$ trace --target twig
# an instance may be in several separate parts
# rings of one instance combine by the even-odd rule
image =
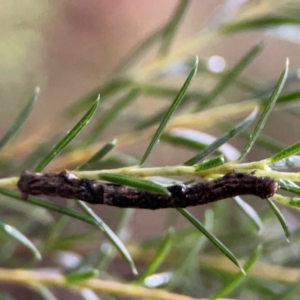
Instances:
[[[141,299],[166,300],[174,299],[175,300],[202,300],[199,298],[194,298],[165,291],[158,289],[151,289],[110,281],[106,281],[98,279],[91,279],[80,283],[72,284],[68,283],[63,275],[35,271],[31,271],[19,269],[12,270],[0,268],[0,282],[6,282],[11,283],[13,282],[25,285],[40,285],[62,287],[79,291],[83,289],[90,289],[96,292],[101,292],[107,294],[112,294],[126,296]]]

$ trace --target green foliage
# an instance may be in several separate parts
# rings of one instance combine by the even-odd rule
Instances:
[[[103,173],[99,174],[99,179],[107,181],[113,183],[127,186],[154,193],[156,193],[164,195],[169,195],[170,193],[167,189],[162,186],[158,184],[155,184],[153,181],[135,178],[129,176],[117,174]]]
[[[100,98],[100,96],[95,103],[92,106],[80,120],[67,134],[63,139],[59,141],[59,143],[55,145],[49,154],[45,156],[35,169],[36,173],[41,171],[65,148],[88,123],[94,114],[97,108]]]
[[[0,261],[6,267],[0,268],[0,282],[4,291],[6,282],[25,285],[45,299],[56,299],[48,287],[55,286],[81,292],[82,298],[91,299],[97,297],[94,293],[106,294],[109,299],[183,299],[180,294],[196,298],[273,299],[298,299],[297,286],[300,273],[295,267],[300,261],[283,237],[282,228],[287,241],[299,244],[300,232],[297,216],[300,212],[300,173],[291,169],[299,166],[300,141],[288,146],[262,131],[267,121],[284,113],[299,117],[297,106],[300,96],[296,72],[288,74],[288,61],[281,75],[275,74],[270,82],[265,83],[249,76],[246,70],[264,50],[264,43],[255,44],[223,72],[216,73],[208,68],[200,47],[235,34],[256,30],[276,30],[282,25],[298,25],[300,5],[290,1],[274,3],[266,0],[237,7],[236,15],[228,15],[225,21],[216,13],[197,35],[173,48],[173,43],[192,1],[181,0],[165,24],[147,37],[117,66],[111,78],[61,112],[76,125],[67,133],[52,132],[61,136],[59,142],[51,142],[45,137],[42,145],[32,144],[20,149],[25,155],[20,159],[14,151],[6,154],[5,147],[19,147],[17,142],[11,145],[12,139],[28,116],[37,98],[38,90],[34,93],[0,141],[0,147],[4,154],[1,159],[0,200]],[[179,208],[167,210],[164,228],[153,238],[137,240],[130,230],[135,211],[130,209],[91,207],[78,199],[65,203],[61,198],[54,200],[31,196],[24,203],[19,192],[15,190],[18,178],[9,176],[19,176],[24,166],[31,166],[33,161],[36,173],[47,167],[54,171],[75,168],[71,173],[77,177],[105,181],[155,193],[169,195],[167,186],[175,183],[187,185],[201,177],[205,180],[217,178],[232,171],[252,173],[257,176],[273,178],[278,184],[278,189],[271,199],[250,203],[250,198],[237,197],[192,210]],[[147,160],[151,154],[154,160],[160,156],[161,144],[169,146],[170,156],[176,157],[177,165],[153,167]],[[142,99],[142,95],[165,101],[158,110],[144,102],[146,117],[135,108],[134,104]],[[35,271],[41,258],[58,267],[56,274],[40,274]],[[110,130],[121,121],[126,121],[126,133],[102,138],[102,131],[109,136]],[[78,262],[69,267],[60,260],[54,261],[57,254],[71,255],[78,254]],[[148,142],[145,152],[132,156],[130,147],[125,150],[121,146],[139,146],[139,142]],[[209,142],[195,133],[211,131],[218,137]],[[165,214],[151,211],[151,227]],[[285,217],[291,209],[295,209],[293,224],[289,229],[290,218]],[[244,148],[238,150],[230,145],[244,139]],[[188,151],[181,156],[176,156],[180,147]],[[259,118],[254,128],[250,126],[258,114]],[[0,298],[9,299],[5,292],[0,291]],[[194,62],[191,56],[197,53],[201,57]],[[114,103],[108,108],[102,105],[105,101]],[[124,274],[117,265],[124,262]],[[156,50],[156,54],[149,60],[148,55]],[[84,116],[78,121],[73,121],[76,116]],[[233,151],[236,157],[228,160]],[[81,138],[76,137],[85,128]],[[181,135],[175,134],[180,127]],[[28,252],[33,259],[27,260]],[[167,291],[159,290],[160,285]],[[86,126],[92,120],[92,126]]]
[[[15,228],[9,225],[0,222],[0,231],[2,231],[2,232],[16,240],[32,252],[35,258],[35,259],[40,260],[42,259],[41,255],[38,250],[26,236],[25,236],[19,231]]]
[[[263,228],[263,224],[257,212],[247,203],[244,200],[237,196],[233,198],[235,202],[240,208],[249,218],[254,224],[259,231],[261,231]]]
[[[36,88],[36,90],[34,94],[30,99],[17,118],[14,123],[11,127],[2,138],[0,141],[0,148],[1,150],[4,146],[10,139],[18,130],[22,125],[25,120],[26,120],[32,109],[38,97],[39,91],[40,91],[39,88]]]
[[[224,76],[219,80],[217,84],[207,96],[202,100],[201,101],[198,108],[202,108],[208,104],[212,101],[217,99],[217,98],[226,88],[230,86],[241,72],[255,59],[262,50],[263,46],[260,42],[260,44],[254,46],[232,69],[227,72],[226,76]]]
[[[255,128],[250,136],[250,138],[241,155],[239,159],[240,160],[244,159],[247,154],[250,150],[254,144],[261,131],[265,124],[268,117],[268,116],[273,108],[282,90],[286,80],[287,79],[289,63],[287,59],[286,66],[280,77],[270,98],[270,100],[266,105],[258,122]]]
[[[140,165],[142,166],[144,162],[145,162],[153,148],[155,144],[159,139],[162,134],[164,129],[172,115],[180,104],[183,99],[188,88],[194,76],[196,75],[198,66],[198,58],[196,58],[196,61],[189,75],[183,85],[181,89],[177,95],[169,109],[165,115],[154,135],[146,151],[141,160]]]
[[[249,116],[235,126],[230,130],[224,134],[224,135],[217,139],[199,153],[184,163],[184,165],[193,165],[197,163],[200,160],[217,150],[220,146],[224,144],[236,135],[245,129],[245,128],[251,124],[251,123],[255,118],[257,113],[257,109],[255,109]]]
[[[205,236],[226,256],[236,265],[238,266],[244,275],[246,275],[246,274],[240,263],[236,257],[225,245],[203,226],[203,224],[194,217],[186,210],[181,208],[177,208],[178,211],[188,220]]]

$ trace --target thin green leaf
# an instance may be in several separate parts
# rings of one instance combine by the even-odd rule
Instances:
[[[96,226],[103,231],[105,235],[112,244],[113,244],[129,265],[134,274],[137,275],[138,273],[132,258],[131,257],[127,249],[120,239],[118,237],[101,219],[87,204],[82,201],[78,200],[76,200],[76,202],[81,209],[96,222]]]
[[[174,87],[170,86],[165,86],[154,84],[147,83],[143,82],[134,82],[135,85],[141,89],[143,94],[148,96],[159,97],[168,101],[169,101],[169,98],[174,99],[177,95],[179,90]],[[187,91],[185,97],[185,99],[187,99],[195,101],[199,101],[199,98],[203,97],[205,95],[200,91],[195,90],[193,91]]]
[[[25,106],[20,113],[16,119],[14,123],[2,138],[0,141],[0,149],[2,149],[5,145],[12,137],[18,130],[22,125],[27,118],[31,111],[38,97],[40,90],[39,88],[36,88],[34,95],[33,95]]]
[[[177,240],[182,244],[187,245],[192,241],[192,245],[188,249],[187,253],[182,257],[182,261],[180,261],[180,265],[174,270],[173,275],[171,279],[171,285],[169,285],[169,290],[176,286],[181,282],[182,278],[186,277],[193,281],[192,284],[198,279],[197,275],[199,271],[198,268],[195,268],[199,261],[199,253],[207,243],[209,243],[208,239],[200,232],[196,232],[196,234],[194,229],[190,235],[190,239],[186,239],[186,243],[184,238],[188,237],[188,234],[184,234],[182,237],[182,232],[178,231],[176,233],[176,239],[175,244]],[[209,231],[213,230],[215,218],[214,220],[214,213],[212,209],[206,209],[204,215],[204,227]]]
[[[286,237],[287,242],[289,242],[290,234],[288,227],[288,225],[286,223],[285,219],[283,215],[279,209],[272,200],[268,199],[267,200],[267,201],[270,207],[274,213],[276,217],[280,223],[283,229],[284,233]]]
[[[243,273],[244,272],[239,272],[238,274],[234,276],[234,277],[229,283],[216,293],[212,296],[211,295],[210,299],[219,299],[227,295],[240,285],[246,278]],[[258,246],[254,253],[251,256],[248,260],[243,267],[246,273],[247,272],[248,272],[255,263],[257,260],[261,252],[261,246]]]
[[[215,157],[211,159],[204,161],[203,163],[194,165],[195,170],[196,172],[200,171],[205,170],[219,166],[223,164],[225,160],[223,155],[222,155]]]
[[[255,145],[266,149],[267,150],[274,152],[278,152],[284,149],[286,146],[285,144],[278,140],[274,139],[267,135],[261,133],[257,138],[256,141]],[[249,136],[251,135],[252,131],[248,130],[244,131],[243,131],[240,136],[245,139],[249,140]]]
[[[140,95],[141,91],[139,88],[133,88],[128,92],[126,96],[122,97],[121,98],[117,103],[112,106],[110,110],[105,113],[102,117],[98,119],[96,123],[88,135],[86,142],[87,144],[91,144],[108,125],[110,123],[114,120],[119,113],[120,113],[135,100],[136,100],[139,95]]]
[[[159,126],[150,143],[140,163],[140,165],[144,165],[143,164],[146,160],[151,152],[155,144],[159,139],[162,134],[165,127],[167,123],[183,99],[186,92],[193,78],[197,72],[198,62],[198,56],[194,65],[190,73],[178,94],[172,104],[170,108],[164,117]]]
[[[276,105],[280,104],[280,105],[293,103],[294,101],[298,101],[300,98],[300,90],[297,90],[290,92],[283,95],[279,97],[277,101],[276,100]],[[261,102],[263,104],[268,104],[269,100],[270,99],[262,99]]]
[[[35,207],[29,210],[28,208],[28,204],[24,201],[23,202],[11,201],[11,199],[6,198],[2,198],[0,202],[0,211],[2,211],[13,210],[14,212],[19,214],[24,215],[25,219],[30,220],[32,220],[32,222],[37,222],[46,225],[52,224],[54,221],[53,215],[43,208]]]
[[[34,289],[34,291],[38,293],[41,298],[41,299],[46,300],[57,300],[57,299],[51,292],[48,288],[42,285],[32,285],[34,286],[30,286]]]
[[[18,242],[15,241],[15,239],[10,239],[5,243],[1,243],[0,254],[0,261],[2,262],[7,261],[13,259],[14,252],[16,251],[18,246]],[[13,227],[17,227],[22,228],[22,234],[25,235],[25,233],[28,233],[28,229],[33,225],[32,221],[25,218],[21,218],[23,219],[18,219],[16,222],[14,219],[15,226]],[[0,237],[2,234],[2,237],[5,241],[7,238],[7,233],[3,232],[2,233],[0,229]],[[3,220],[3,224],[5,222],[6,224],[12,221],[10,220],[12,219],[5,220],[2,216]]]
[[[39,247],[40,252],[44,255],[44,254],[50,250],[58,239],[62,232],[66,227],[66,226],[70,220],[69,216],[63,215],[49,228],[49,230],[47,233],[44,237]]]
[[[92,106],[82,118],[66,135],[60,142],[55,145],[49,154],[45,157],[44,158],[35,169],[35,172],[39,172],[43,170],[64,148],[67,145],[73,140],[76,136],[88,123],[94,114],[97,108],[100,98],[98,97],[96,101]]]
[[[284,202],[285,203],[278,202],[285,205],[287,205],[296,209],[299,211],[300,211],[300,198],[295,197],[289,198],[291,197],[287,197],[285,198],[289,199],[289,202],[288,203]],[[277,202],[277,199],[276,200]]]
[[[202,99],[197,108],[198,110],[202,108],[212,101],[213,100],[217,98],[217,96],[221,94],[230,84],[234,82],[237,77],[255,58],[262,50],[263,49],[263,45],[264,44],[260,43],[259,44],[254,46],[234,67],[225,74],[221,78],[217,84],[212,90],[206,97]]]
[[[41,260],[42,258],[40,253],[38,250],[30,240],[19,231],[13,227],[4,223],[0,222],[0,230],[4,233],[18,241],[21,244],[25,247],[33,254],[35,259],[37,260]]]
[[[79,170],[89,170],[91,166],[95,163],[99,161],[112,150],[115,146],[117,142],[117,139],[114,139],[107,143],[98,151],[86,162],[76,169]]]
[[[260,146],[270,151],[274,152],[278,152],[282,150],[287,147],[285,144],[280,141],[270,137],[269,135],[264,135],[266,134],[261,133],[257,138],[255,145]],[[244,139],[248,140],[250,135],[251,135],[252,131],[248,129],[244,129],[240,134],[240,137]],[[229,130],[232,126],[232,124],[227,122],[222,122],[218,127],[224,131]]]
[[[136,130],[142,130],[146,128],[156,124],[160,122],[164,117],[168,111],[169,109],[169,107],[166,108],[168,109],[163,109],[163,110],[159,112],[154,114],[148,118],[146,118],[137,124],[135,127]]]
[[[268,28],[282,25],[287,24],[299,24],[300,22],[299,18],[290,17],[284,16],[275,16],[268,15],[264,16],[255,18],[247,19],[233,23],[230,23],[226,25],[221,28],[221,31],[223,34],[234,33],[242,31],[264,29]]]
[[[104,169],[118,168],[134,166],[138,165],[140,160],[137,158],[136,157],[124,154],[118,152],[102,160],[95,165],[95,169],[99,169],[97,170]]]
[[[267,164],[274,164],[275,162],[283,160],[287,158],[300,152],[300,141],[286,148],[272,156],[273,157],[268,158],[265,160]]]
[[[260,217],[259,216],[255,210],[239,196],[235,196],[237,197],[233,197],[233,198],[235,202],[246,215],[254,224],[259,231],[261,231],[263,228],[263,224]]]
[[[187,138],[180,136],[173,135],[168,133],[163,133],[160,139],[161,142],[165,142],[171,144],[171,145],[180,146],[189,149],[198,151],[203,149],[208,146],[207,145],[207,144],[188,138]],[[221,154],[221,152],[217,150],[217,154]]]
[[[164,195],[170,195],[170,193],[167,188],[164,187],[149,180],[141,179],[125,175],[116,174],[108,173],[103,173],[99,174],[99,179],[114,183],[116,184],[123,185],[154,193],[156,193]]]
[[[168,232],[164,238],[155,255],[151,261],[145,269],[140,275],[134,282],[135,285],[141,285],[147,277],[153,274],[160,266],[161,265],[171,249],[173,237],[174,237],[174,229],[170,228]]]
[[[260,133],[263,128],[270,113],[274,106],[285,83],[288,73],[289,66],[289,62],[288,59],[287,59],[285,68],[282,73],[277,83],[268,103],[265,107],[258,122],[253,131],[248,142],[244,148],[242,153],[239,159],[238,158],[239,161],[244,159],[251,149]]]
[[[98,226],[97,222],[94,221],[94,219],[88,216],[77,211],[72,210],[63,206],[58,205],[36,197],[30,196],[28,198],[25,202],[21,199],[20,194],[21,193],[2,189],[0,189],[0,194],[14,199],[23,201],[23,203],[28,203],[37,206],[42,207],[49,210],[57,212],[63,215],[66,215],[92,225],[97,226]]]
[[[99,271],[95,269],[89,268],[90,269],[81,270],[75,273],[70,273],[72,274],[65,275],[65,280],[70,284],[74,284],[81,283],[92,278],[97,277],[98,277],[99,273]]]
[[[78,262],[71,267],[67,268],[64,273],[64,275],[74,274],[91,268],[96,269],[98,268],[94,267],[94,266],[98,264],[99,260],[101,261],[102,257],[102,254],[105,252],[106,248],[101,246],[95,246],[97,247],[93,250],[89,251],[89,253],[81,258]],[[112,248],[112,247],[109,243],[105,242],[105,246],[107,246],[107,248]],[[88,240],[91,241],[91,239],[95,239],[95,235],[94,237],[90,235]],[[73,243],[73,244],[76,248],[76,243]],[[69,246],[72,247],[72,243],[71,245],[69,242]],[[79,243],[78,245],[80,245],[80,241]],[[105,248],[105,250],[102,249]]]
[[[278,82],[278,77],[275,82],[274,80],[273,80],[264,87],[262,87],[255,92],[250,94],[245,97],[248,99],[256,99],[256,102],[263,106],[267,105],[268,104],[270,100],[270,96],[273,92]],[[292,91],[279,96],[277,100],[275,105],[280,109],[287,108],[285,109],[290,110],[290,108],[299,97],[299,96],[296,89],[295,93]],[[286,89],[290,86],[292,86],[298,82],[299,78],[296,72],[290,71],[285,82],[285,89]]]
[[[296,185],[293,185],[289,184],[289,182],[281,180],[278,181],[278,182],[280,189],[286,191],[298,194],[299,196],[300,194],[300,187]]]
[[[128,208],[129,209],[124,209],[122,210],[118,219],[118,222],[116,226],[116,232],[118,236],[122,236],[125,234],[126,237],[128,233],[127,227],[129,223],[129,222],[133,215],[135,211],[134,209]]]
[[[142,88],[142,93],[147,95],[148,96],[162,97],[164,98],[169,97],[167,98],[172,97],[172,100],[178,94],[178,90],[174,88],[162,87],[154,87],[152,88],[148,86],[150,85],[144,86],[144,85],[140,88]],[[134,127],[137,130],[141,130],[146,128],[152,125],[159,123],[163,118],[169,109],[169,105],[168,107],[161,109],[161,111],[155,113],[149,117],[142,120]],[[185,95],[185,100],[178,108],[178,109],[182,109],[192,101],[199,101],[202,97],[203,99],[204,95],[198,92],[192,91],[187,91]]]
[[[116,235],[122,239],[123,236],[127,236],[128,232],[127,227],[130,220],[135,210],[133,209],[127,208],[129,209],[123,209],[118,219],[118,223],[117,226],[115,230]],[[102,257],[101,261],[98,267],[99,271],[103,271],[107,270],[108,266],[115,256],[115,250],[114,252],[111,246],[104,249],[106,249],[106,250]]]
[[[204,235],[225,255],[227,257],[237,266],[238,266],[244,275],[246,275],[246,274],[243,268],[237,259],[232,252],[213,235],[213,234],[206,230],[206,228],[202,225],[203,224],[199,221],[186,210],[181,208],[176,208],[180,213]]]
[[[113,73],[118,74],[122,73],[128,69],[136,63],[142,58],[144,58],[146,53],[151,49],[155,42],[157,42],[161,37],[164,27],[161,28],[152,33],[143,40],[141,44],[140,44],[121,61],[114,70]]]
[[[190,166],[195,164],[200,160],[217,150],[220,146],[224,144],[233,137],[245,129],[255,118],[257,114],[257,108],[254,109],[254,110],[249,116],[239,123],[228,132],[224,134],[224,135],[217,139],[212,143],[196,155],[184,163],[184,165]]]
[[[166,55],[169,51],[172,42],[179,25],[187,9],[190,2],[190,0],[181,0],[176,8],[173,15],[168,23],[164,28],[162,35],[162,41],[161,46],[159,50],[159,54],[162,55]]]
[[[298,155],[294,155],[279,161],[275,162],[275,163],[270,165],[271,168],[274,169],[279,169],[296,168],[300,167],[300,156]]]
[[[66,113],[66,115],[72,117],[76,116],[86,110],[92,105],[97,98],[100,93],[102,101],[106,100],[112,95],[122,90],[127,87],[130,87],[132,84],[132,80],[128,78],[124,77],[120,77],[122,78],[115,78],[110,81],[102,86],[97,88],[84,97],[67,108]]]

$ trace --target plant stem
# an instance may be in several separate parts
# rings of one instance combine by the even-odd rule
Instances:
[[[101,292],[107,294],[112,294],[141,299],[167,300],[171,299],[178,300],[195,300],[195,298],[177,294],[158,289],[150,289],[116,282],[97,279],[92,279],[82,282],[74,284],[69,284],[63,275],[57,274],[34,271],[31,271],[19,269],[12,270],[0,268],[0,282],[12,283],[12,282],[30,286],[34,285],[57,286],[79,291],[83,289],[89,289],[97,292]]]

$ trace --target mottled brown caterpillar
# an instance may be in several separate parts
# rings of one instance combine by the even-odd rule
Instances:
[[[273,196],[279,186],[274,180],[268,177],[263,178],[246,173],[240,173],[232,172],[220,178],[213,180],[188,186],[180,185],[175,185],[168,187],[170,195],[162,195],[136,189],[125,186],[113,184],[104,184],[95,180],[81,179],[76,177],[66,170],[58,174],[50,173],[33,173],[26,171],[22,173],[17,185],[22,194],[24,200],[30,195],[40,195],[59,196],[65,198],[78,199],[93,204],[102,204],[124,208],[156,209],[194,206],[214,202],[223,199],[240,195],[253,195],[265,199]]]

